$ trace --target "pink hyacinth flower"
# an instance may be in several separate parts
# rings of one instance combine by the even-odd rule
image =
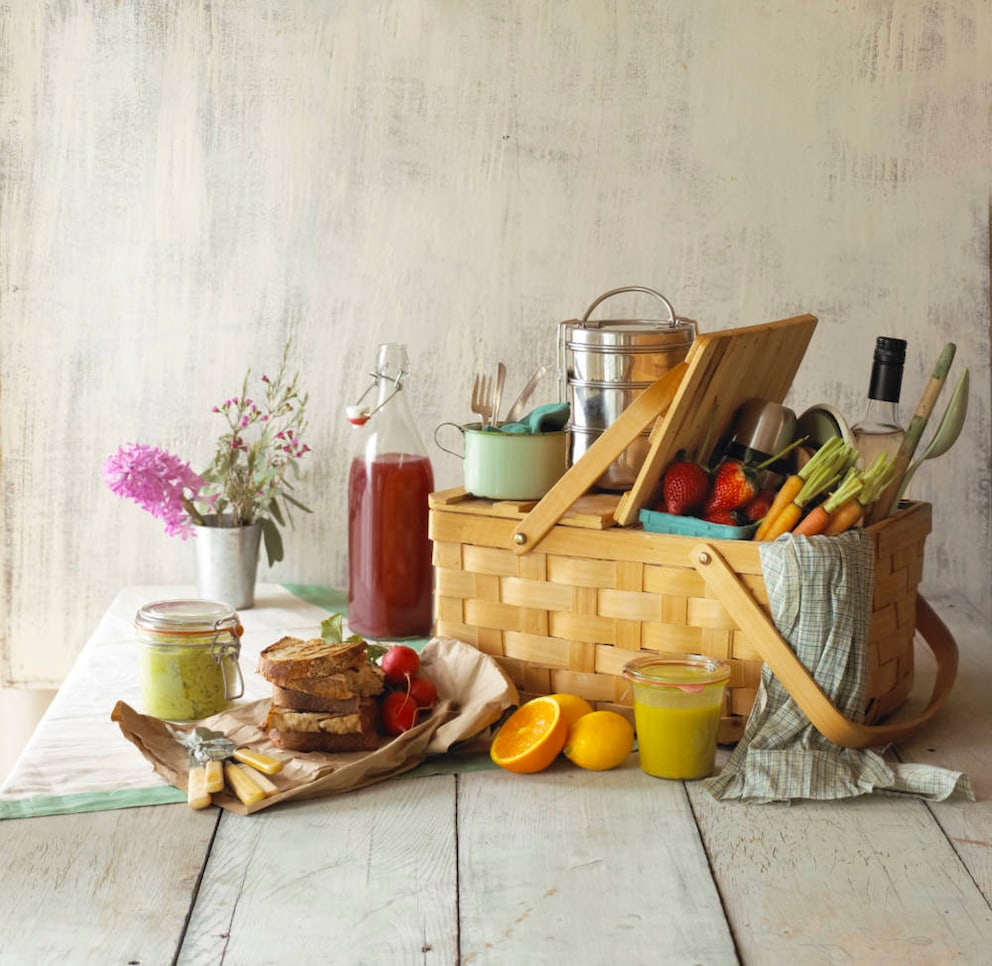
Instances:
[[[206,484],[204,480],[190,468],[189,464],[164,450],[143,444],[131,443],[121,447],[116,453],[108,457],[103,466],[103,480],[116,495],[128,498],[165,523],[166,535],[178,535],[184,540],[194,532],[184,501],[197,499],[200,491]]]

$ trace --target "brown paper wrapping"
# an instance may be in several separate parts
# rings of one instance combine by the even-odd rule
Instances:
[[[454,747],[478,737],[500,720],[507,710],[520,702],[516,687],[491,657],[464,643],[450,638],[433,638],[420,654],[423,672],[435,681],[440,699],[434,711],[411,730],[393,739],[384,739],[376,751],[338,754],[287,752],[274,747],[261,727],[270,703],[267,699],[240,705],[191,725],[169,725],[154,717],[141,714],[119,700],[110,717],[118,723],[125,738],[134,744],[163,779],[178,789],[186,790],[189,765],[187,750],[175,740],[173,731],[190,730],[197,724],[223,733],[231,741],[284,760],[283,770],[270,778],[280,787],[279,793],[247,807],[227,789],[212,796],[213,803],[236,814],[250,814],[284,801],[317,798],[368,786],[416,767],[429,756],[445,754]]]

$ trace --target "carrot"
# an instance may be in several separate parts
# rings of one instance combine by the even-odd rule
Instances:
[[[791,532],[801,535],[810,536],[826,532],[830,526],[833,518],[839,508],[861,491],[863,485],[862,476],[853,466],[848,471],[844,478],[824,502],[810,511]]]
[[[829,457],[820,462],[816,469],[808,477],[798,495],[793,502],[787,505],[772,523],[764,539],[773,540],[784,533],[792,531],[801,518],[806,506],[819,495],[833,485],[841,474],[848,471],[852,462],[857,456],[857,449],[842,442],[839,448]]]
[[[887,454],[881,453],[867,470],[860,474],[861,487],[836,509],[834,516],[824,533],[830,536],[842,533],[858,524],[864,516],[867,509],[874,502],[889,483],[893,472],[893,463]]]
[[[802,515],[803,508],[797,501],[792,501],[780,511],[773,521],[764,538],[766,540],[772,541],[782,534],[790,532],[799,521]]]
[[[797,474],[791,474],[779,489],[773,501],[753,537],[754,540],[764,540],[769,529],[774,521],[786,506],[793,502],[801,489],[804,482],[803,478]]]
[[[803,486],[811,474],[824,462],[832,457],[844,444],[840,436],[834,436],[825,442],[804,467],[796,473],[791,475],[785,480],[753,537],[754,540],[774,539],[767,536],[779,514],[797,498]]]
[[[833,536],[844,532],[857,524],[863,518],[865,507],[857,497],[853,497],[840,506],[831,518],[829,523],[823,533],[828,536]]]

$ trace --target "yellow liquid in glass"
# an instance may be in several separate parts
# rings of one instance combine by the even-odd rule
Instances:
[[[713,772],[721,707],[720,703],[701,707],[662,707],[640,704],[635,701],[634,710],[641,769],[652,776],[664,778],[689,780],[707,777]]]

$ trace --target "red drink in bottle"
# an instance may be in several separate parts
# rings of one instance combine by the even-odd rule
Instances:
[[[349,476],[349,582],[347,623],[352,630],[368,638],[397,639],[430,635],[432,629],[433,591],[432,554],[428,531],[428,495],[433,488],[433,471],[413,418],[405,389],[409,368],[406,347],[390,342],[379,347],[375,376],[376,404],[358,415],[362,433]]]
[[[429,635],[432,625],[432,573],[431,546],[427,531],[428,517],[427,508],[428,494],[433,490],[433,472],[428,457],[388,452],[368,461],[360,457],[352,462],[349,483],[349,574],[348,625],[365,637],[390,639]]]

